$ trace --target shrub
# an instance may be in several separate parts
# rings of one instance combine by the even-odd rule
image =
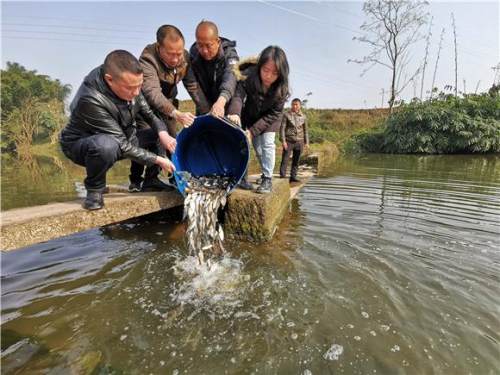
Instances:
[[[466,95],[460,98],[449,95],[440,95],[435,99],[424,102],[414,102],[400,106],[387,120],[382,129],[371,133],[358,136],[355,140],[361,149],[367,152],[442,154],[451,153],[477,153],[500,152],[500,97],[486,94],[480,95]]]

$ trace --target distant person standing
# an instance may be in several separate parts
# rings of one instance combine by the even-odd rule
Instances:
[[[309,147],[309,139],[308,134],[307,119],[301,110],[301,100],[295,97],[292,101],[290,110],[284,113],[280,131],[280,140],[282,143],[282,158],[280,168],[280,177],[285,178],[290,153],[292,153],[292,162],[289,182],[300,182],[297,176],[299,162],[302,151]]]
[[[223,117],[231,99],[234,94],[237,82],[232,68],[238,63],[239,58],[235,48],[236,42],[219,36],[218,28],[216,24],[210,21],[203,20],[197,25],[195,34],[196,38],[196,42],[190,47],[191,66],[201,91],[199,94],[200,101],[196,106],[196,115],[204,114],[209,112],[218,117]]]
[[[280,129],[284,106],[289,96],[288,78],[289,72],[289,66],[285,52],[279,46],[269,46],[262,51],[257,61],[242,61],[238,66],[238,83],[235,94],[228,109],[228,118],[233,122],[241,124],[246,131],[248,137],[252,142],[262,171],[261,182],[256,191],[258,193],[269,193],[272,189],[272,177],[275,164],[275,135]],[[246,179],[240,187],[245,189],[252,188]]]
[[[150,166],[156,165],[160,168],[171,172],[175,169],[170,160],[150,151],[157,145],[171,150],[175,149],[175,140],[167,134],[167,127],[151,110],[141,92],[143,80],[143,71],[137,59],[129,52],[122,50],[116,50],[107,55],[104,64],[92,70],[85,78],[70,106],[71,112],[69,122],[60,134],[60,142],[63,153],[74,162],[86,168],[86,176],[84,183],[87,190],[87,196],[83,203],[84,209],[95,210],[104,207],[103,194],[106,187],[106,173],[120,159],[129,158],[138,163]],[[140,115],[150,126],[150,130],[142,132],[137,131],[136,117]],[[156,175],[151,177],[157,179]]]
[[[167,124],[168,134],[172,137],[176,136],[176,122],[184,126],[190,126],[196,117],[192,113],[179,111],[176,97],[178,93],[177,85],[181,80],[195,103],[199,103],[199,88],[190,66],[189,53],[184,49],[185,43],[184,38],[181,32],[177,27],[170,25],[163,25],[157,30],[156,42],[145,47],[140,57],[139,61],[144,72],[143,93],[148,103],[155,113],[159,117]],[[155,166],[147,167],[143,184],[144,166],[132,160],[130,172],[131,183],[129,187],[129,192],[164,190],[170,187],[158,180],[153,184],[146,184],[149,175],[155,174]],[[148,127],[142,121],[138,122],[140,128]]]

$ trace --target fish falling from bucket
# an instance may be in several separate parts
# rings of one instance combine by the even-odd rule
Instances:
[[[187,193],[184,203],[184,219],[187,219],[187,228],[186,233],[188,248],[191,255],[196,255],[201,266],[205,264],[210,268],[210,256],[205,256],[205,252],[209,252],[214,256],[221,255],[225,250],[223,246],[224,236],[222,225],[218,220],[218,211],[225,206],[228,193],[234,183],[233,179],[229,177],[213,176],[205,176],[197,178],[189,175],[183,178],[187,182],[185,192]]]

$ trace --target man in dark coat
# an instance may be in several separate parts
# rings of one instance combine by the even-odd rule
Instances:
[[[239,58],[235,48],[237,43],[219,36],[219,32],[216,24],[210,21],[203,21],[199,23],[196,29],[196,42],[191,46],[190,50],[191,66],[201,91],[199,95],[200,100],[196,107],[196,111],[197,115],[204,114],[210,112],[216,116],[223,117],[236,88],[236,78],[233,71],[233,67],[238,63]]]
[[[90,210],[101,209],[104,204],[102,194],[106,186],[106,174],[117,160],[128,158],[145,165],[158,165],[160,168],[171,172],[175,169],[169,159],[157,155],[147,149],[153,150],[158,143],[172,151],[175,149],[175,140],[168,135],[166,125],[154,115],[142,94],[143,72],[138,60],[128,52],[121,49],[109,53],[103,64],[90,72],[80,87],[70,107],[71,113],[69,122],[60,134],[60,142],[63,153],[74,162],[86,168],[87,175],[84,182],[88,194],[82,206]],[[138,138],[136,118],[139,115],[152,126]]]

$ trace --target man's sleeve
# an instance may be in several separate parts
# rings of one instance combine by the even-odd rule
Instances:
[[[159,119],[153,112],[149,106],[145,98],[141,92],[136,99],[139,104],[139,112],[143,119],[158,133],[161,131],[167,131],[167,127],[164,122]]]
[[[275,103],[272,108],[268,110],[266,114],[264,115],[249,128],[250,131],[254,137],[264,133],[274,122],[282,120],[281,119],[285,103],[285,100]]]
[[[234,95],[232,99],[228,108],[227,114],[230,115],[237,115],[241,117],[241,115],[244,99],[245,101],[246,95],[245,85],[244,81],[241,81],[237,84]]]
[[[133,144],[136,139],[136,135],[132,135],[128,140],[120,125],[107,109],[95,102],[83,99],[80,99],[75,109],[81,116],[86,126],[92,133],[99,134],[107,134],[112,136],[118,141],[123,157],[131,159],[139,163],[147,165],[153,165],[156,159],[156,155],[144,149],[138,147]]]
[[[239,59],[236,49],[231,47],[225,57],[225,67],[222,79],[219,96],[223,96],[227,102],[233,97],[237,84],[237,80],[235,75],[233,71],[234,66],[238,63]]]
[[[149,62],[141,58],[140,63],[144,73],[144,80],[142,90],[145,97],[150,106],[157,111],[169,117],[175,109],[172,103],[169,99],[165,97],[161,89],[160,80],[156,68]]]
[[[286,120],[287,122],[286,116],[283,115],[282,118],[279,137],[280,142],[282,142],[286,141],[285,134],[286,124]]]
[[[304,116],[305,118],[303,126],[304,134],[304,140],[305,144],[309,144],[308,124],[308,120],[306,116]]]
[[[208,113],[211,109],[211,106],[201,88],[197,80],[193,70],[190,63],[189,64],[186,74],[182,81],[185,88],[188,93],[194,102],[198,111],[202,114]]]

